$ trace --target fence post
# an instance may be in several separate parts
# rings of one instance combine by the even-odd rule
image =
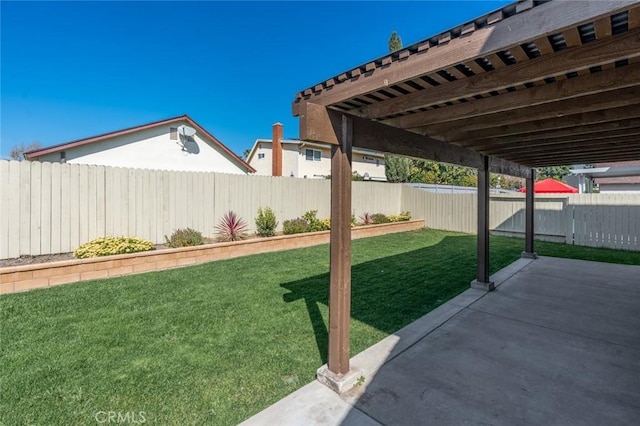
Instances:
[[[565,221],[565,243],[570,245],[574,245],[575,216],[574,205],[569,203],[568,199],[565,199],[564,203]]]

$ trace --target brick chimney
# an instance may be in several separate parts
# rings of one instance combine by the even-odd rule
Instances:
[[[283,134],[283,125],[280,123],[275,123],[272,128],[272,176],[282,176],[282,146],[281,142]]]

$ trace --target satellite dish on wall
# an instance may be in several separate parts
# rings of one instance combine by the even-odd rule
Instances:
[[[178,127],[178,132],[182,135],[188,137],[194,136],[196,134],[196,130],[192,127],[184,125],[182,125]]]

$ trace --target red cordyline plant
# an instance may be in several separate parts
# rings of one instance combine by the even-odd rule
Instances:
[[[359,218],[362,220],[362,224],[365,225],[369,225],[373,223],[373,219],[371,214],[369,213],[365,213]]]
[[[243,240],[247,237],[246,230],[247,232],[247,223],[233,211],[230,211],[225,214],[216,227],[217,241],[222,242],[227,242]]]

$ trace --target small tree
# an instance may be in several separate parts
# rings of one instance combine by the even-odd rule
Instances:
[[[401,38],[400,38],[395,30],[394,30],[391,35],[388,42],[389,52],[394,52],[401,49],[403,46]]]
[[[385,155],[385,173],[388,182],[408,182],[411,170],[410,168],[411,164],[411,160],[408,158],[396,156],[389,155]]]
[[[410,159],[391,155],[385,155],[385,173],[388,182],[405,182],[409,181],[411,161]],[[402,40],[394,29],[388,41],[388,48],[389,52],[394,52],[402,48]]]
[[[263,237],[270,237],[275,235],[275,230],[278,225],[275,214],[272,209],[268,207],[264,209],[259,207],[255,221],[256,227],[256,235]]]
[[[551,166],[549,167],[544,167],[537,169],[537,180],[542,180],[550,177],[557,180],[563,180],[564,176],[569,174],[570,166]]]
[[[25,156],[23,155],[27,152],[38,149],[42,147],[39,142],[33,142],[30,144],[25,146],[23,143],[13,146],[9,154],[11,159],[21,161],[25,160]]]

